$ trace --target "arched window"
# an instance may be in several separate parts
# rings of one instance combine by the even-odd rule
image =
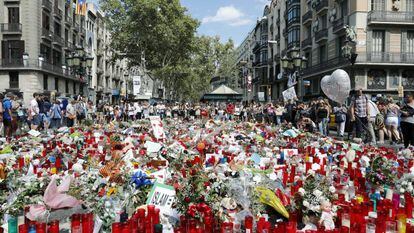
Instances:
[[[386,89],[386,80],[387,74],[385,70],[375,69],[368,71],[367,84],[367,89]]]

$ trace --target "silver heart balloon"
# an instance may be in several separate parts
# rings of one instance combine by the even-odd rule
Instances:
[[[341,69],[336,69],[330,76],[328,75],[323,77],[321,81],[321,88],[322,90],[328,98],[336,102],[341,104],[344,103],[348,96],[351,89],[351,82],[349,76],[347,72]]]

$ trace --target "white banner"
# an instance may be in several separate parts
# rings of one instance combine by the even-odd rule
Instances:
[[[288,89],[282,92],[282,94],[285,102],[286,101],[291,100],[297,98],[296,92],[294,87],[292,87]]]
[[[141,76],[133,76],[133,93],[134,95],[138,95],[140,94],[141,84]]]

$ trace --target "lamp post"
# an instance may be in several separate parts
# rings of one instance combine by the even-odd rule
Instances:
[[[342,48],[342,53],[343,57],[347,59],[351,64],[351,82],[355,82],[354,66],[357,58],[358,56],[358,54],[356,54],[353,48],[350,44],[354,45],[356,43],[347,39],[345,42],[345,44]]]
[[[294,47],[290,52],[289,56],[288,57],[286,53],[282,59],[281,60],[282,68],[292,74],[296,74],[296,75],[299,79],[299,94],[302,101],[303,99],[304,93],[303,91],[304,87],[303,82],[303,78],[301,75],[301,71],[307,67],[307,63],[308,61],[306,57],[300,55],[300,51],[298,48]]]
[[[74,52],[66,58],[67,66],[71,68],[71,72],[76,75],[78,75],[82,78],[86,76],[87,77],[86,84],[87,88],[86,91],[88,101],[89,99],[89,89],[91,74],[92,63],[94,58],[93,57],[86,54],[83,47],[77,47],[75,52]]]

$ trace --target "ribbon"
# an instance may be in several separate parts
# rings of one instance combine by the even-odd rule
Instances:
[[[131,178],[131,182],[136,185],[134,186],[137,188],[139,188],[148,185],[152,185],[152,183],[149,179],[149,178],[146,173],[145,173],[141,171],[137,171]]]

